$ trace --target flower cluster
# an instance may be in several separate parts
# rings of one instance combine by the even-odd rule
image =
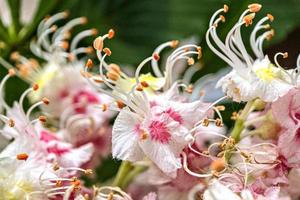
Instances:
[[[286,58],[288,53],[277,53],[274,58],[274,65],[263,51],[263,41],[275,35],[267,21],[274,21],[274,16],[268,14],[257,22],[250,35],[250,45],[253,52],[248,52],[242,39],[241,28],[251,27],[257,12],[261,10],[262,5],[254,3],[249,5],[229,31],[224,42],[218,37],[217,28],[221,22],[225,22],[225,14],[230,10],[227,5],[215,12],[209,22],[209,27],[206,33],[206,41],[210,49],[233,69],[216,83],[216,87],[222,87],[224,96],[214,101],[204,101],[206,93],[211,92],[202,87],[203,83],[201,79],[191,84],[195,71],[200,69],[196,62],[202,55],[202,48],[194,44],[181,44],[176,40],[166,42],[158,46],[151,55],[138,65],[133,75],[126,74],[126,70],[115,63],[109,63],[106,58],[112,54],[111,50],[105,46],[106,42],[114,38],[115,32],[111,29],[106,34],[95,39],[92,47],[78,47],[79,41],[88,36],[96,35],[97,31],[93,29],[80,32],[69,42],[72,27],[88,22],[85,18],[74,19],[59,28],[53,24],[67,16],[67,12],[59,13],[42,21],[37,29],[37,39],[31,43],[31,50],[40,60],[44,60],[41,65],[36,59],[27,58],[15,51],[11,56],[14,66],[0,58],[0,63],[8,69],[8,73],[2,80],[0,86],[0,100],[2,111],[0,117],[2,121],[0,163],[0,196],[4,199],[21,199],[130,200],[134,199],[151,200],[161,199],[168,200],[202,199],[207,200],[297,200],[300,196],[298,186],[300,175],[300,151],[297,147],[300,143],[300,96],[298,75],[300,66],[300,55],[295,69],[286,69],[279,64],[278,57]],[[123,160],[114,181],[109,181],[100,187],[88,188],[84,186],[81,176],[93,174],[90,168],[94,168],[111,153],[114,160]],[[5,100],[4,88],[9,78],[16,75],[31,85],[11,107]],[[233,126],[231,130],[224,125],[222,113],[230,101],[246,103],[244,109],[232,113]],[[99,63],[97,67],[91,59],[85,60],[86,55],[92,55],[95,49]],[[176,68],[183,63],[187,68],[179,80]],[[160,59],[162,52],[167,48],[174,49],[166,59]],[[26,109],[25,101],[27,97],[33,105]],[[116,116],[113,125],[109,123]]]

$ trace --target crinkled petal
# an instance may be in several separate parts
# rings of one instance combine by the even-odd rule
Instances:
[[[117,158],[122,160],[126,160],[134,162],[143,159],[143,155],[138,144],[139,136],[138,138],[138,133],[136,133],[136,128],[135,126],[139,123],[138,119],[131,114],[128,113],[128,109],[125,109],[120,112],[115,121],[112,132],[112,154],[114,158]]]

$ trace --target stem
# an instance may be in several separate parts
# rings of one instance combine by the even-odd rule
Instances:
[[[123,182],[128,173],[131,171],[133,167],[131,163],[127,161],[122,161],[121,165],[116,176],[114,180],[113,185],[121,188]]]
[[[233,129],[230,135],[231,135],[232,138],[235,139],[236,142],[239,142],[241,133],[243,130],[245,126],[244,123],[248,116],[253,110],[255,107],[254,103],[255,101],[256,100],[252,100],[248,102],[247,103],[242,112],[236,121]]]
[[[147,167],[143,166],[135,166],[135,167],[125,178],[122,184],[122,187],[120,188],[126,189],[124,188],[128,188],[127,187],[136,176],[146,170]]]

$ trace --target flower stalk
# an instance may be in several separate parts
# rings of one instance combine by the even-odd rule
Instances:
[[[126,177],[133,168],[133,164],[132,166],[131,162],[127,161],[122,161],[121,165],[113,182],[113,186],[116,186],[122,188],[123,184],[124,181]]]
[[[249,114],[255,109],[255,100],[254,100],[247,102],[247,103],[244,108],[240,115],[237,119],[235,123],[234,127],[230,135],[236,141],[234,142],[238,142],[240,141],[240,137],[241,133],[243,130],[245,126],[244,127],[244,123]]]

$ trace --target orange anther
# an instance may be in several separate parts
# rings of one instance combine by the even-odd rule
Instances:
[[[224,3],[223,9],[225,13],[227,13],[229,9],[229,7],[225,4]]]
[[[108,38],[111,39],[114,37],[115,33],[116,32],[112,29],[111,28],[108,32]]]
[[[103,47],[103,38],[100,36],[96,38],[93,43],[93,46],[96,50],[101,51]]]
[[[225,169],[225,162],[223,158],[219,158],[221,159],[214,160],[211,164],[210,166],[211,170],[215,171],[216,172],[220,172]]]
[[[115,72],[119,74],[120,74],[121,70],[119,66],[116,64],[113,63],[109,65],[109,69],[110,69]]]
[[[88,21],[87,17],[83,17],[79,18],[81,19],[81,24],[86,24]]]
[[[267,14],[267,16],[271,22],[274,20],[274,16],[271,14]]]
[[[171,46],[172,48],[176,48],[178,46],[179,42],[178,40],[175,40],[171,41]]]
[[[255,13],[260,11],[262,7],[262,5],[257,3],[253,3],[253,4],[248,5],[248,10],[249,8],[250,12],[254,12]]]
[[[93,61],[90,59],[88,59],[85,66],[89,68],[93,67]]]
[[[8,121],[8,125],[11,127],[14,127],[15,125],[15,121],[13,119],[9,119]]]
[[[246,15],[243,19],[246,25],[247,26],[251,25],[255,16],[255,13],[251,13],[251,14]]]
[[[8,71],[9,76],[14,76],[16,73],[14,69],[12,68],[11,67]]]
[[[105,112],[107,110],[108,106],[107,104],[101,104],[102,111]]]
[[[111,70],[107,72],[106,75],[108,78],[114,81],[117,81],[119,79],[120,75],[114,71]]]
[[[106,55],[110,56],[112,53],[110,49],[108,48],[104,48],[103,51]]]

